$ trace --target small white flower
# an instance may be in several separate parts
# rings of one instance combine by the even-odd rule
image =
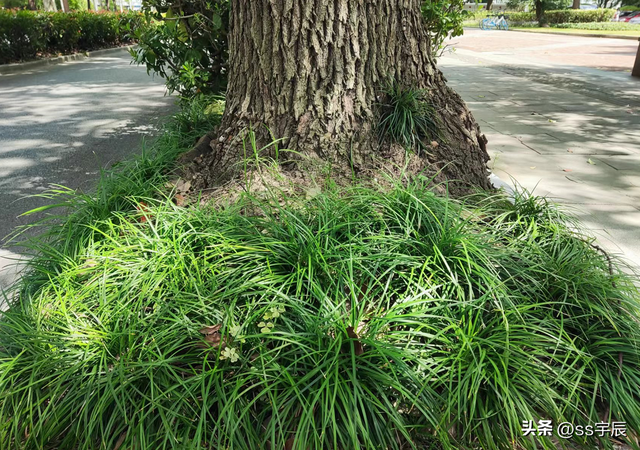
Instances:
[[[228,359],[233,363],[234,363],[239,360],[239,355],[236,349],[231,347],[226,347],[223,351],[220,357],[221,360]]]

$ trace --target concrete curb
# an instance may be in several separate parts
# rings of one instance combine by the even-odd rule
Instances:
[[[7,75],[39,68],[44,66],[60,64],[65,62],[86,59],[92,57],[97,57],[129,50],[136,47],[136,45],[129,45],[126,46],[104,49],[87,52],[70,54],[33,61],[21,63],[15,63],[3,65],[0,65],[0,75]]]

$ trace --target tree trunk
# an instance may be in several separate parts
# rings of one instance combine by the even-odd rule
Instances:
[[[536,0],[535,2],[536,18],[537,22],[538,20],[539,25],[542,25],[543,13],[543,4],[542,0]]]
[[[446,85],[446,81],[432,59],[429,38],[420,10],[421,0],[232,0],[229,39],[230,56],[226,106],[220,128],[205,140],[207,151],[195,157],[189,173],[195,190],[217,186],[238,174],[234,168],[245,152],[241,139],[249,129],[254,130],[258,150],[276,138],[283,138],[278,147],[296,151],[295,162],[283,166],[296,178],[306,178],[309,165],[301,161],[330,163],[332,176],[375,176],[375,171],[406,163],[413,172],[440,172],[440,178],[452,181],[449,187],[454,192],[463,192],[470,187],[489,188],[486,145],[486,139],[461,98]],[[381,147],[376,131],[380,87],[390,78],[403,85],[427,90],[431,103],[438,112],[442,139],[418,157],[416,153],[407,154],[401,146],[389,144]],[[269,155],[276,157],[274,148]]]
[[[35,0],[28,0],[28,6],[27,6],[29,10],[35,10],[37,9]]]
[[[55,0],[44,0],[43,2],[45,11],[52,12],[58,11],[57,10],[57,8]]]
[[[573,0],[572,10],[573,9],[580,9],[581,1],[582,0]]]
[[[70,12],[69,4],[68,0],[61,0],[62,8],[64,11],[65,12]]]
[[[493,2],[493,0],[487,0],[486,9],[487,10],[491,10]]]

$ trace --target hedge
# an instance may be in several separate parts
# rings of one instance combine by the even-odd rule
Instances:
[[[46,12],[19,10],[0,10],[0,64],[30,60],[43,55],[72,53],[76,51],[86,51],[128,43],[132,41],[133,32],[144,24],[144,15],[134,12],[121,13],[85,11],[68,13],[60,12]]]
[[[545,11],[544,16],[547,23],[551,24],[580,23],[609,22],[615,15],[615,10],[611,9],[579,10],[567,10]]]
[[[585,23],[604,22],[608,22],[615,16],[615,9],[576,10],[572,9],[566,10],[552,10],[544,12],[544,21],[549,24]],[[535,12],[515,12],[506,14],[510,23],[536,22]]]
[[[536,20],[534,12],[510,12],[505,14],[509,23],[520,23],[531,22]]]

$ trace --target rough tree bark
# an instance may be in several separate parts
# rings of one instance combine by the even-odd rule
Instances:
[[[543,24],[542,22],[544,10],[543,9],[543,1],[541,0],[535,0],[535,7],[536,19],[541,27]]]
[[[573,0],[572,9],[580,9],[581,1],[582,0]]]
[[[259,148],[275,138],[284,138],[278,147],[294,150],[307,158],[331,163],[333,174],[342,171],[350,176],[354,172],[369,177],[383,160],[398,162],[398,155],[406,152],[391,145],[381,149],[375,132],[376,112],[381,86],[388,78],[404,85],[428,90],[432,103],[438,111],[443,140],[429,148],[428,154],[414,160],[413,172],[442,170],[442,178],[461,181],[452,189],[462,192],[469,186],[489,188],[487,163],[486,139],[461,98],[446,85],[446,80],[436,67],[430,51],[429,37],[422,18],[419,0],[232,0],[229,40],[230,57],[226,107],[220,128],[203,139],[191,157],[193,161],[188,172],[194,189],[216,186],[234,176],[233,166],[244,154],[240,138],[248,129],[255,130]],[[304,177],[295,163],[284,168]]]
[[[52,12],[58,11],[57,10],[57,8],[55,0],[44,0],[43,2],[45,11]]]

